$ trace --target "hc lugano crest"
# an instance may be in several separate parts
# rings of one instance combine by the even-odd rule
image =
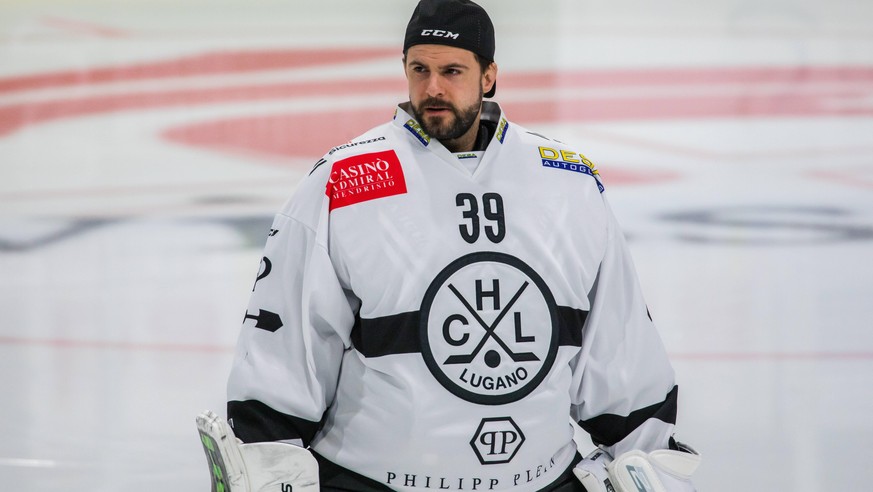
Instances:
[[[554,363],[558,345],[558,320],[555,300],[544,280],[529,266],[513,255],[491,252],[480,252],[464,256],[449,264],[431,283],[422,302],[420,333],[423,358],[434,377],[449,391],[462,399],[479,404],[500,405],[519,400],[533,391],[546,376]]]

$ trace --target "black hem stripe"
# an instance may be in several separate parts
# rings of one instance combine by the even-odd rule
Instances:
[[[245,443],[258,442],[263,442],[299,439],[303,441],[304,446],[308,446],[316,433],[321,426],[321,422],[314,422],[282,413],[257,400],[247,400],[245,401],[228,401],[227,406],[228,421],[232,423],[234,434]]]
[[[392,489],[381,483],[363,476],[334,463],[315,452],[310,450],[318,462],[319,468],[320,492],[388,492]],[[577,452],[571,464],[550,484],[539,492],[585,492],[585,489],[572,472],[573,468],[582,460],[582,456]],[[396,476],[397,485],[404,485],[405,476]]]

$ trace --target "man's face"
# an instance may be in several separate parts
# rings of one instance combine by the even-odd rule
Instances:
[[[483,73],[473,53],[467,50],[443,45],[416,45],[409,48],[406,55],[405,70],[408,81],[410,101],[414,115],[429,135],[443,142],[455,140],[469,133],[479,114],[483,93],[490,89],[496,77],[496,69],[493,64]]]

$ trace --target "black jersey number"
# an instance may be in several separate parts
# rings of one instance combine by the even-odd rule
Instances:
[[[460,234],[465,241],[471,244],[475,243],[480,237],[481,232],[484,228],[485,235],[492,243],[499,243],[504,239],[506,231],[503,201],[501,195],[494,193],[486,193],[482,195],[481,203],[475,195],[467,193],[461,193],[456,196],[456,205],[462,208],[462,216],[465,222],[459,225]],[[482,218],[488,223],[481,227]]]

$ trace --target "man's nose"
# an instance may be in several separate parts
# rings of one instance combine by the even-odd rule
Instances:
[[[444,93],[443,83],[442,79],[439,74],[431,73],[427,81],[427,95],[430,97],[435,97],[442,96]]]

